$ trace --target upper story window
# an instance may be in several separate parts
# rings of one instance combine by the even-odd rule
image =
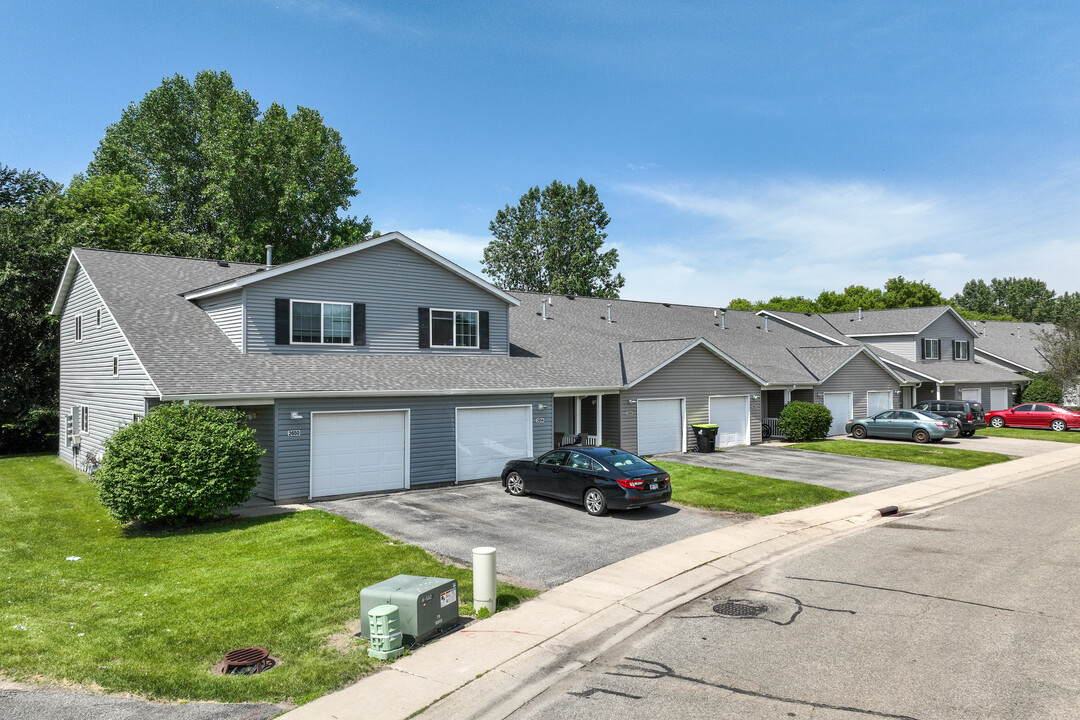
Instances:
[[[969,341],[953,341],[953,360],[969,360]]]
[[[291,340],[293,344],[329,344],[348,345],[352,344],[352,305],[346,303],[304,301],[292,300],[291,305]]]
[[[430,314],[430,341],[431,347],[479,348],[479,311],[445,310],[431,309]]]
[[[81,314],[75,316],[74,321],[74,340],[77,342],[81,342],[82,338],[82,318]]]
[[[922,355],[923,359],[940,359],[940,339],[924,338],[922,341]]]

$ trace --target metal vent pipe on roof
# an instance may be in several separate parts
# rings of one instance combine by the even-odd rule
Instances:
[[[862,319],[862,314],[861,305],[857,310],[857,318],[860,322]]]
[[[268,270],[272,268],[272,244],[267,244],[264,246],[266,254],[266,258],[265,265]]]
[[[547,321],[548,317],[547,311],[548,309],[548,305],[549,301],[546,299],[542,299],[542,319]]]
[[[610,304],[607,304],[607,321],[609,324],[612,323],[612,304],[608,303]]]
[[[721,323],[720,326],[722,330],[726,328],[726,311],[720,311],[720,319]]]
[[[768,316],[764,316],[764,330],[765,332],[769,332],[769,328],[768,326],[769,320]]]

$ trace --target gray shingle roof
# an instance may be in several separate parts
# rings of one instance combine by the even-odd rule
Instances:
[[[819,316],[839,332],[847,336],[856,335],[876,335],[906,333],[916,333],[922,330],[943,314],[950,311],[950,306],[931,306],[927,307],[875,310],[863,310],[859,320],[859,312],[824,313]]]
[[[1027,378],[997,366],[978,361],[968,362],[952,362],[918,363],[878,348],[872,348],[881,359],[901,368],[901,374],[915,381],[927,382],[927,376],[940,383],[947,384],[967,383],[1026,382]]]
[[[1020,366],[1041,372],[1047,370],[1047,361],[1038,348],[1041,340],[1040,334],[1054,331],[1055,325],[1051,323],[1040,323],[985,321],[972,321],[971,324],[979,335],[975,342],[976,354],[982,351]]]

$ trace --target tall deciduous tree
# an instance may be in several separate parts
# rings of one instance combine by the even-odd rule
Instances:
[[[371,220],[339,217],[358,193],[354,186],[356,170],[337,131],[325,124],[317,111],[300,106],[292,115],[276,102],[263,112],[248,92],[237,90],[228,72],[202,71],[191,82],[177,74],[124,110],[119,121],[108,127],[87,172],[91,182],[110,176],[135,179],[152,203],[156,222],[160,222],[186,254],[235,260],[259,261],[265,244],[274,244],[276,260],[289,261],[363,239],[371,231]]]
[[[483,266],[485,271],[500,288],[602,297],[617,297],[626,280],[616,270],[619,255],[614,248],[602,251],[609,218],[594,186],[579,178],[576,185],[563,184],[557,180],[542,190],[537,186],[528,190],[514,207],[508,205],[497,213],[489,228],[494,237],[484,249]]]
[[[1039,333],[1039,350],[1046,357],[1048,366],[1047,374],[1063,388],[1076,387],[1080,382],[1080,315],[1072,315],[1061,320],[1052,331]]]
[[[882,300],[886,308],[905,308],[943,305],[947,303],[940,292],[927,283],[920,281],[906,280],[902,275],[885,281]]]

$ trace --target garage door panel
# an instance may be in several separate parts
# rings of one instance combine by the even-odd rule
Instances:
[[[642,455],[682,451],[684,435],[682,399],[644,400],[638,399],[638,454]]]
[[[312,413],[311,464],[311,484],[310,493],[312,497],[402,489],[406,486],[406,446],[407,424],[405,411],[379,411],[375,412]]]
[[[991,388],[991,405],[990,410],[1002,410],[1009,409],[1009,396],[1010,388]]]
[[[531,405],[487,408],[458,408],[457,413],[456,436],[457,480],[462,481],[498,477],[507,461],[532,456],[531,441]]]
[[[823,399],[823,403],[830,411],[832,415],[832,423],[829,430],[829,436],[844,434],[846,422],[852,418],[852,410],[853,394],[849,392],[841,393],[824,393]]]
[[[749,409],[749,396],[735,396],[733,397],[713,397],[709,399],[710,422],[718,426],[716,440],[716,447],[729,447],[750,444]]]
[[[869,391],[867,394],[867,417],[873,417],[882,412],[884,412],[893,408],[893,393],[890,391]]]

